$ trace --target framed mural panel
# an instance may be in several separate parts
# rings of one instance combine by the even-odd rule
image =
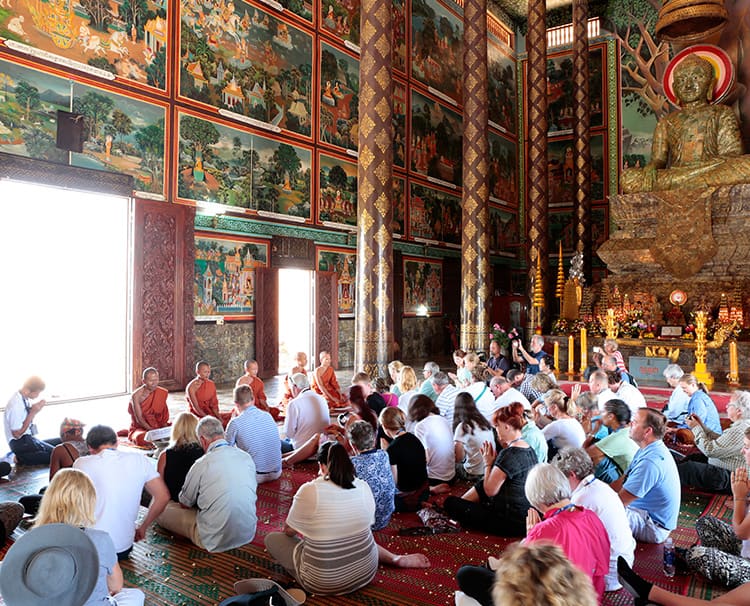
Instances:
[[[285,130],[308,138],[312,135],[311,127],[313,55],[312,35],[268,12],[240,0],[227,4],[181,2],[180,25],[179,79],[178,95],[184,100],[214,108],[231,117],[273,131]]]
[[[338,317],[354,317],[356,286],[356,249],[339,247],[316,246],[316,267],[318,271],[334,271],[338,277]]]
[[[406,234],[405,224],[406,208],[406,178],[393,174],[393,211],[392,230],[394,237],[404,237]]]
[[[459,197],[448,193],[412,182],[409,209],[410,237],[414,239],[422,239],[451,244],[461,245],[461,201]]]
[[[519,257],[521,239],[520,234],[518,213],[510,211],[500,206],[493,204],[489,204],[489,216],[490,252],[514,259]]]
[[[57,71],[48,73],[17,63],[0,60],[0,151],[70,165],[100,170],[124,173],[134,177],[134,191],[158,198],[165,197],[166,105],[143,101],[140,97],[120,95],[101,86],[95,87],[73,80]],[[69,153],[56,147],[57,110],[72,111],[83,114],[85,139],[82,153]]]
[[[575,173],[573,145],[572,137],[548,139],[548,197],[550,207],[574,205],[575,201]],[[603,201],[605,197],[606,162],[605,157],[604,134],[591,135],[590,143],[591,159],[591,199],[595,201]]]
[[[406,73],[406,15],[405,0],[393,0],[392,11],[393,42],[392,53],[392,68],[403,73]]]
[[[166,62],[171,42],[169,38],[170,27],[167,18],[168,3],[157,0],[125,0],[111,4],[99,2],[5,2],[0,10],[0,37],[5,38],[7,46],[21,53],[39,55],[43,59],[80,72],[121,81],[140,87],[146,86],[160,92],[166,92],[168,85]]]
[[[310,149],[266,137],[234,127],[223,121],[210,121],[188,112],[177,112],[178,136],[176,188],[178,198],[195,203],[204,202],[223,204],[235,208],[277,214],[284,218],[306,222],[311,220],[311,199],[312,153]]]
[[[489,196],[491,202],[508,206],[518,207],[519,199],[518,174],[518,158],[516,142],[506,138],[489,130],[488,134],[489,156]]]
[[[360,20],[361,4],[360,0],[321,0],[320,30],[338,38],[348,47],[359,52],[360,38]]]
[[[194,313],[196,320],[209,319],[219,316],[231,320],[246,320],[255,318],[255,268],[268,266],[269,241],[264,240],[202,232],[195,233]]]
[[[564,254],[572,254],[575,250],[575,208],[559,208],[550,210],[548,227],[549,231],[549,242],[554,245],[554,249],[557,250],[557,243],[561,241]],[[594,252],[607,240],[609,223],[608,214],[609,210],[607,206],[593,206],[591,212],[592,246]]]
[[[517,134],[517,98],[516,61],[509,48],[505,45],[488,29],[488,43],[487,47],[488,65],[488,117],[490,126],[509,134]]]
[[[324,224],[332,222],[334,227],[356,226],[357,218],[357,164],[340,158],[320,153],[318,159],[319,177],[317,214],[318,222]]]
[[[393,85],[393,164],[398,167],[405,168],[406,146],[406,109],[407,105],[406,92],[406,86],[401,82],[394,80]]]
[[[549,134],[553,136],[557,133],[563,134],[572,132],[574,121],[574,97],[573,58],[570,50],[563,53],[551,54],[547,59],[547,87],[548,95],[547,106]],[[597,128],[605,125],[605,107],[607,97],[604,89],[605,81],[604,77],[606,54],[605,45],[592,45],[589,50],[590,128]]]
[[[437,0],[412,0],[411,13],[411,67],[412,77],[426,85],[446,100],[454,104],[463,105],[463,10],[459,5],[448,0],[444,3]]]
[[[324,42],[321,42],[320,67],[320,142],[325,143],[356,152],[358,144],[359,65],[359,60],[344,52]]]
[[[416,257],[405,256],[402,258],[403,266],[404,291],[403,312],[404,316],[430,316],[442,314],[442,284],[443,280],[442,261]]]
[[[462,136],[463,128],[461,115],[436,101],[412,89],[411,102],[411,120],[410,135],[411,139],[410,160],[411,170],[425,176],[439,184],[457,187],[462,186]]]

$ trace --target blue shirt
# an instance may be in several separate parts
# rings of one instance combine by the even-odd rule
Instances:
[[[419,394],[425,395],[435,402],[437,398],[437,393],[435,392],[431,377],[424,380],[419,389]]]
[[[526,375],[534,375],[538,373],[540,368],[538,364],[531,364],[527,363],[526,368]],[[530,356],[538,360],[540,360],[545,357],[546,353],[542,350],[538,351],[540,352],[535,353],[531,352],[527,352]]]
[[[647,511],[651,518],[664,529],[671,530],[676,529],[680,506],[681,487],[676,464],[663,441],[658,440],[638,450],[626,472],[626,479],[622,487],[637,498],[629,506]]]
[[[226,430],[226,439],[230,446],[236,446],[251,455],[258,473],[268,473],[281,471],[281,449],[278,429],[270,413],[261,410],[254,406],[249,406],[238,416],[230,420]]]
[[[387,526],[395,509],[394,498],[396,489],[388,454],[382,450],[370,450],[355,456],[351,459],[355,469],[356,476],[368,484],[375,500],[375,521],[371,530],[379,530]]]
[[[710,430],[718,434],[723,434],[721,426],[718,412],[714,403],[710,397],[699,388],[690,398],[687,412],[700,419],[706,426]]]

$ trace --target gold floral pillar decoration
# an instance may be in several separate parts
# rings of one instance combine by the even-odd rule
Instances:
[[[708,388],[715,382],[713,377],[707,370],[706,358],[707,354],[707,312],[704,310],[699,310],[695,312],[695,368],[693,373],[697,380],[704,383]]]
[[[583,254],[584,265],[583,272],[587,282],[591,282],[592,237],[591,220],[591,171],[590,128],[589,63],[588,36],[588,0],[573,0],[573,77],[574,153],[576,194],[575,207],[575,224],[576,250]]]
[[[387,376],[387,365],[391,358],[393,338],[393,251],[392,228],[393,204],[392,169],[393,159],[392,142],[393,82],[391,76],[392,25],[390,4],[373,0],[363,0],[361,7],[361,39],[360,74],[358,191],[357,210],[357,283],[354,367],[373,376]]]
[[[487,127],[488,121],[487,32],[487,0],[466,0],[464,4],[464,100],[462,231],[462,264],[461,347],[468,351],[484,351],[488,348],[487,336],[489,332],[489,239],[488,176],[489,172]]]
[[[528,240],[529,244],[528,257],[529,261],[528,270],[529,298],[533,303],[535,289],[545,293],[548,271],[548,218],[547,133],[548,129],[547,110],[547,71],[546,4],[545,0],[528,0],[528,31],[526,43],[528,50],[528,156],[529,160],[528,179]],[[536,319],[537,324],[530,327],[533,332],[537,326],[543,326],[544,318],[543,308],[539,308],[539,313]],[[534,261],[539,261],[540,277],[539,284],[535,284],[536,271]]]

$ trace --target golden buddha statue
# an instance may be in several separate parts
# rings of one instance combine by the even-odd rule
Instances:
[[[710,105],[715,76],[712,63],[694,53],[686,58],[674,69],[673,86],[674,92],[680,103],[681,109],[670,114],[659,121],[654,132],[651,161],[644,167],[624,170],[621,176],[621,186],[624,193],[710,187],[750,182],[750,156],[743,155],[739,125],[736,115],[730,107],[720,104]]]

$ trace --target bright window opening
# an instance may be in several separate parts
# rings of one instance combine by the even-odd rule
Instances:
[[[312,304],[313,272],[305,270],[289,269],[279,269],[279,373],[287,373],[295,364],[296,353],[301,351],[307,354],[309,368],[311,363],[312,337],[314,330]]]

